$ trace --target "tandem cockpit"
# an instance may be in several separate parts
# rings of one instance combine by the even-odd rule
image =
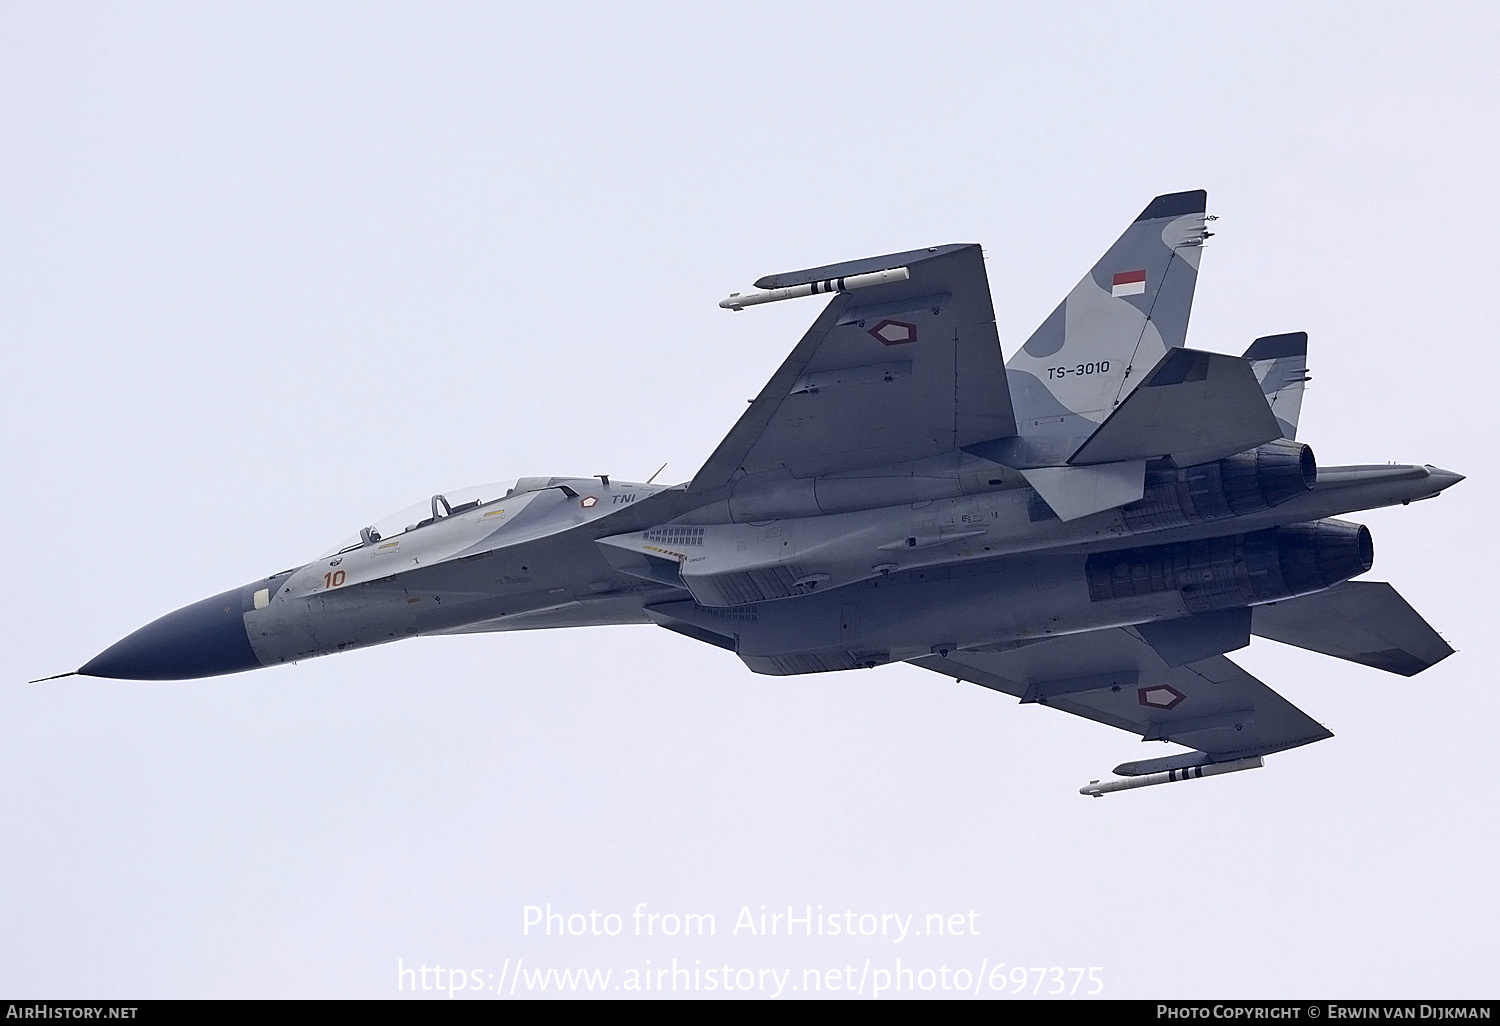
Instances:
[[[534,479],[519,479],[454,489],[432,495],[428,500],[404,507],[360,529],[356,537],[347,539],[324,555],[341,555],[431,526],[482,507],[489,507],[528,489],[519,487]]]
[[[476,519],[465,515],[483,508],[485,523],[500,523],[505,501],[554,488],[570,499],[579,495],[568,483],[579,484],[580,478],[537,476],[453,489],[434,494],[427,500],[404,507],[360,529],[357,535],[328,550],[321,558],[340,555],[374,545],[387,547],[394,539],[460,518],[468,522]]]

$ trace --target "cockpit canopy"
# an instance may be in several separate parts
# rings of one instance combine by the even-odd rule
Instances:
[[[578,483],[579,477],[531,476],[512,480],[458,488],[435,494],[425,501],[413,504],[386,516],[363,528],[358,533],[325,552],[320,558],[354,550],[373,543],[407,533],[483,506],[487,506],[513,496],[557,487],[570,498],[578,495],[566,482]]]
[[[377,520],[323,554],[334,555],[423,528],[436,522],[504,499],[518,493],[546,486],[518,487],[543,479],[527,478],[458,488],[435,494],[426,501],[412,504]]]

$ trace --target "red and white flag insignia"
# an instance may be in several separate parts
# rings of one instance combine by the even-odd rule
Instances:
[[[1119,297],[1144,294],[1146,287],[1146,270],[1135,270],[1117,273],[1113,275],[1111,293],[1112,297]]]

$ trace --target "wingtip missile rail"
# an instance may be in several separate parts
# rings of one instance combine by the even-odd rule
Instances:
[[[1104,781],[1095,780],[1080,789],[1080,794],[1097,798],[1111,792],[1186,780],[1263,767],[1263,759],[1259,756],[1218,763],[1192,766],[1136,776],[1130,776]]]
[[[820,294],[842,292],[900,281],[909,280],[910,274],[907,267],[897,267],[868,273],[828,279],[790,286],[746,293],[734,293],[718,303],[719,307],[740,312],[744,307]]]

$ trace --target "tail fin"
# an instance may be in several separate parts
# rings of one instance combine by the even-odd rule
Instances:
[[[1006,365],[1019,433],[1049,450],[1065,439],[1080,440],[1092,433],[1170,348],[1184,346],[1205,229],[1206,191],[1198,190],[1156,197]]]
[[[1307,334],[1303,331],[1257,338],[1243,355],[1249,361],[1285,437],[1295,440],[1305,383],[1311,379],[1306,370]]]

